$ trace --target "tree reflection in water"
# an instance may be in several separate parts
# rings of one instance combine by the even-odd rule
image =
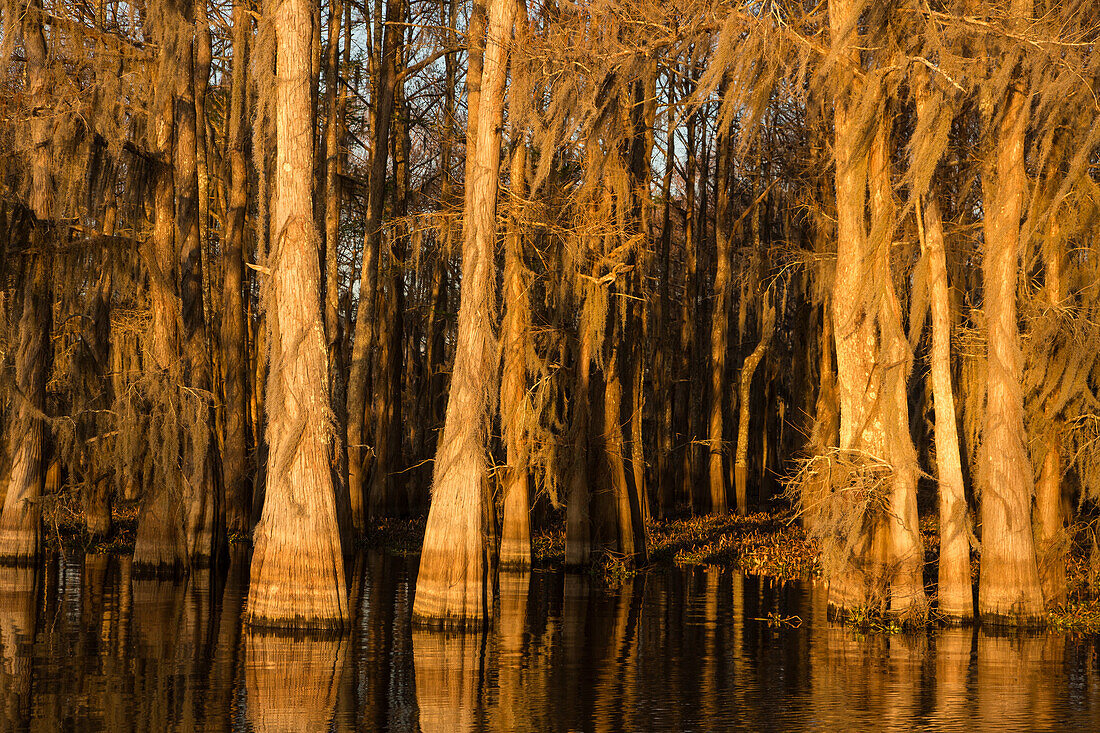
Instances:
[[[246,632],[245,672],[247,691],[247,719],[257,733],[270,733],[294,730],[304,733],[323,733],[330,730],[333,720],[337,691],[344,664],[347,643],[344,634],[283,633],[262,630]]]
[[[530,716],[523,696],[528,670],[524,662],[527,654],[526,627],[531,575],[529,571],[510,571],[501,573],[499,579],[499,644],[497,681],[499,689],[497,704],[493,707],[492,728],[502,730],[536,730],[535,722]],[[418,664],[418,688],[419,692],[419,668]]]
[[[130,713],[146,726],[153,727],[167,724],[179,729],[198,729],[205,726],[205,711],[201,703],[206,691],[205,681],[213,646],[210,630],[212,604],[209,573],[195,572],[185,579],[142,578],[132,580],[132,628],[135,671],[134,694],[142,703]],[[126,709],[115,710],[115,715],[126,716]],[[111,723],[121,725],[123,721],[115,719]]]
[[[482,666],[486,637],[484,633],[473,632],[457,633],[429,629],[413,628],[412,635],[420,729],[425,733],[464,733],[477,730],[482,706],[481,694],[484,670]]]
[[[1100,679],[1095,642],[1054,633],[999,635],[953,627],[915,635],[862,634],[826,620],[824,586],[810,582],[786,584],[716,568],[652,570],[612,587],[588,575],[540,571],[502,575],[495,616],[485,632],[460,634],[413,628],[409,621],[417,558],[369,553],[348,573],[357,615],[344,636],[277,635],[244,630],[240,613],[247,588],[247,555],[237,555],[221,573],[194,572],[188,580],[131,580],[129,560],[94,556],[51,559],[36,570],[0,567],[0,730],[223,731],[559,731],[892,730],[1093,729],[1100,715]]]
[[[20,729],[29,716],[32,673],[32,650],[35,634],[36,586],[36,569],[29,567],[12,567],[0,566],[0,695],[3,701],[4,729]]]

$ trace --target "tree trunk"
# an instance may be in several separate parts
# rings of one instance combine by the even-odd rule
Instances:
[[[213,291],[215,279],[208,248],[210,240],[210,206],[211,190],[210,167],[210,139],[207,122],[207,94],[209,86],[212,61],[212,44],[207,0],[193,1],[193,22],[195,30],[194,53],[192,71],[192,86],[196,119],[195,130],[196,178],[196,210],[201,278],[199,282],[201,310],[207,322],[216,322],[217,314]],[[202,343],[205,349],[210,387],[214,388],[215,358],[212,341],[217,336],[204,326],[202,330]],[[212,405],[218,401],[214,397],[211,401],[211,439],[216,443],[218,434],[216,421],[221,419]],[[217,495],[217,504],[219,509],[224,502],[221,495],[223,487],[218,485],[209,489]]]
[[[343,162],[341,152],[344,142],[344,118],[343,91],[340,87],[340,44],[344,7],[344,0],[332,0],[329,9],[329,23],[326,60],[326,104],[327,116],[325,132],[324,251],[325,280],[324,295],[324,318],[329,367],[329,379],[330,399],[336,422],[336,438],[334,471],[344,485],[341,494],[346,495],[346,471],[347,451],[346,386],[344,379],[343,351],[340,347],[342,332],[339,316],[339,248],[342,199],[341,175]],[[350,512],[350,498],[343,509]]]
[[[829,603],[840,609],[890,604],[890,610],[899,614],[922,613],[925,598],[919,569],[923,558],[916,517],[916,457],[909,434],[907,384],[910,357],[892,277],[890,257],[895,223],[889,165],[890,115],[882,109],[874,138],[869,144],[859,118],[862,81],[852,72],[859,67],[858,3],[848,0],[832,0],[829,5],[830,28],[841,62],[837,69],[834,108],[837,220],[836,276],[832,293],[833,321],[837,355],[841,452],[863,472],[873,466],[873,491],[884,492],[884,511],[875,500],[857,508],[849,486],[833,486],[833,499],[843,504],[846,513],[862,511],[862,524],[853,529],[857,536],[841,538],[841,556],[828,559]],[[870,230],[865,215],[870,207]]]
[[[410,503],[407,494],[400,489],[404,478],[401,468],[403,438],[402,403],[402,387],[405,335],[405,264],[409,229],[403,223],[391,228],[384,240],[390,243],[386,281],[386,300],[379,306],[384,327],[377,337],[376,377],[374,381],[376,402],[374,416],[376,421],[374,434],[375,462],[368,501],[368,512],[370,517],[399,516],[406,514]],[[408,179],[408,108],[405,100],[403,82],[396,82],[394,92],[393,133],[391,137],[394,177],[392,214],[400,222],[407,214]],[[390,28],[396,35],[394,56],[396,61],[395,74],[400,75],[404,69],[404,39],[399,25]],[[403,5],[398,17],[404,18]]]
[[[248,448],[248,365],[243,263],[246,216],[248,204],[248,175],[245,151],[245,140],[247,117],[247,70],[251,32],[251,21],[246,4],[241,0],[233,3],[233,56],[230,105],[226,122],[229,182],[226,231],[223,243],[223,318],[221,324],[225,435],[222,459],[225,498],[224,519],[227,534],[232,539],[246,537],[251,527],[250,517],[252,494],[251,478],[247,460]]]
[[[199,224],[198,145],[195,94],[195,27],[191,18],[175,15],[163,21],[170,26],[161,39],[161,63],[168,66],[160,75],[172,83],[155,132],[162,153],[171,150],[171,168],[159,174],[171,178],[171,189],[162,179],[157,182],[154,233],[156,252],[150,271],[151,288],[154,292],[154,324],[159,320],[171,337],[161,342],[154,333],[154,364],[164,372],[154,424],[160,427],[156,449],[164,454],[157,458],[155,483],[142,509],[135,544],[134,567],[151,572],[176,571],[207,563],[214,548],[214,466],[213,415],[210,397],[211,377],[203,308],[204,288]],[[178,274],[178,302],[175,296],[176,282],[168,273]],[[166,231],[170,215],[174,224],[170,237]],[[176,194],[174,210],[168,192]]]
[[[493,511],[487,473],[489,405],[496,375],[492,326],[494,307],[496,211],[505,79],[516,3],[512,0],[491,0],[477,115],[469,116],[476,121],[475,155],[467,185],[461,298],[455,360],[443,437],[436,457],[433,495],[426,528],[413,610],[414,618],[427,623],[461,627],[481,624],[491,611],[491,554],[488,546]]]
[[[813,455],[824,455],[839,446],[839,410],[837,394],[837,382],[834,366],[834,350],[835,346],[829,302],[825,301],[821,308],[819,379],[818,391],[815,402],[815,412],[809,447]],[[802,525],[809,535],[817,535],[821,529],[819,521],[820,512],[829,496],[821,492],[825,487],[818,485],[803,486],[803,494],[798,498],[803,508]],[[824,277],[820,269],[815,276]]]
[[[875,371],[880,382],[877,420],[881,423],[883,452],[892,467],[890,492],[885,514],[889,546],[885,569],[889,590],[889,612],[917,620],[927,615],[927,600],[923,584],[924,550],[919,532],[916,491],[919,466],[910,431],[908,400],[908,381],[913,354],[902,324],[901,306],[894,284],[891,255],[896,216],[891,174],[891,118],[884,114],[880,120],[872,143],[868,181],[871,215],[869,241],[874,253],[874,281],[878,304],[877,323],[879,351],[875,356]]]
[[[738,426],[735,465],[735,496],[737,513],[743,515],[747,513],[748,502],[747,497],[749,432],[751,416],[751,390],[755,371],[768,350],[774,332],[775,316],[775,306],[767,301],[769,296],[766,292],[763,297],[759,342],[743,363],[740,374]],[[766,456],[761,472],[765,470]]]
[[[621,363],[623,359],[621,343],[621,328],[619,315],[611,311],[608,338],[610,346],[605,367],[606,381],[605,385],[602,446],[609,469],[611,487],[613,492],[617,552],[633,565],[644,565],[648,559],[645,530],[640,501],[635,488],[627,481],[623,452]]]
[[[1031,516],[1033,469],[1027,452],[1021,383],[1022,362],[1016,300],[1021,243],[1020,224],[1027,185],[1023,163],[1029,99],[1021,89],[1010,86],[993,134],[994,146],[983,180],[984,217],[983,289],[987,336],[987,398],[980,460],[983,482],[981,509],[982,548],[979,587],[979,609],[983,622],[1028,625],[1039,623],[1044,609],[1043,595],[1038,572]]]
[[[30,564],[36,562],[40,540],[40,500],[43,490],[43,468],[46,425],[41,418],[45,410],[46,387],[52,356],[52,305],[49,249],[52,232],[50,221],[53,211],[53,195],[50,172],[51,128],[48,110],[34,113],[31,129],[35,150],[30,161],[30,192],[28,205],[34,218],[30,228],[29,253],[25,261],[22,313],[18,323],[18,347],[14,356],[16,393],[13,402],[15,419],[9,424],[12,462],[0,520],[0,561],[9,564]],[[26,93],[31,100],[47,96],[47,49],[42,27],[42,6],[40,0],[29,0],[24,12],[23,31],[27,86]]]
[[[386,174],[389,155],[389,138],[393,113],[398,42],[396,36],[405,32],[401,25],[405,0],[387,0],[386,18],[397,25],[387,26],[382,43],[382,55],[378,86],[374,91],[371,165],[368,186],[369,209],[366,224],[359,296],[348,386],[347,412],[348,434],[348,486],[353,525],[357,531],[363,530],[366,513],[366,497],[364,493],[366,462],[364,452],[367,435],[366,426],[369,422],[366,412],[368,379],[371,371],[371,356],[376,340],[374,325],[378,318],[377,305],[378,280]]]
[[[199,219],[198,149],[199,141],[194,72],[197,41],[191,40],[184,50],[177,83],[175,133],[176,243],[179,248],[181,321],[181,361],[183,384],[191,388],[181,395],[180,407],[193,413],[183,415],[183,478],[182,512],[187,564],[206,564],[213,550],[214,534],[215,451],[212,402],[209,397],[212,384],[204,314],[204,288]]]
[[[916,200],[916,217],[922,252],[926,260],[931,318],[930,378],[933,394],[935,417],[934,431],[939,497],[940,545],[938,568],[938,611],[950,619],[969,620],[974,615],[970,565],[970,531],[964,487],[951,370],[951,339],[952,319],[943,227],[938,197],[935,193],[918,192]],[[930,94],[928,75],[924,74],[913,87],[919,124],[929,124],[935,112]]]
[[[281,80],[276,107],[275,202],[268,279],[262,290],[269,336],[270,361],[267,398],[268,481],[262,516],[256,528],[246,620],[254,626],[341,627],[349,617],[331,464],[332,440],[327,386],[328,370],[320,297],[319,238],[314,226],[312,206],[313,152],[310,128],[310,74],[313,15],[307,0],[275,0],[273,16],[277,48],[277,78]]]
[[[422,411],[424,444],[419,454],[422,460],[434,455],[438,442],[439,428],[443,417],[446,388],[445,360],[446,354],[445,334],[446,330],[448,293],[448,266],[456,229],[451,216],[446,216],[438,240],[432,272],[425,360],[428,378],[423,392],[424,407]],[[457,64],[453,54],[448,54],[445,59],[443,126],[440,158],[441,204],[448,213],[455,205],[453,166],[453,151],[457,132],[454,115],[456,90]],[[448,42],[455,42],[459,0],[441,0],[441,22],[449,29]],[[427,507],[425,492],[414,512],[419,513]]]
[[[666,518],[674,512],[676,505],[672,457],[673,443],[673,373],[671,360],[676,348],[676,337],[671,327],[671,310],[672,306],[670,289],[672,273],[671,268],[671,187],[675,163],[675,126],[669,122],[665,148],[667,152],[662,183],[663,214],[659,248],[660,270],[660,290],[657,301],[657,311],[655,315],[657,337],[654,358],[654,390],[660,399],[657,423],[657,467],[659,507],[661,516]],[[668,83],[669,106],[673,105],[675,84]]]
[[[99,400],[91,405],[93,412],[89,417],[90,429],[85,436],[85,458],[90,473],[82,493],[85,526],[89,535],[98,539],[105,539],[110,533],[112,500],[110,475],[108,468],[107,452],[101,447],[108,431],[107,422],[97,417],[99,409],[112,410],[114,403],[114,383],[111,373],[111,301],[113,290],[113,270],[109,250],[104,248],[101,270],[91,307],[90,326],[85,336],[95,365],[85,397],[100,394]],[[111,202],[106,208],[102,223],[102,232],[105,237],[113,237],[117,219],[117,206]]]
[[[40,500],[43,494],[44,472],[45,425],[41,417],[45,409],[46,382],[51,360],[52,305],[50,293],[48,255],[38,253],[28,256],[23,296],[23,307],[18,329],[19,345],[15,357],[16,406],[14,423],[10,427],[12,466],[0,521],[0,561],[7,564],[30,564],[36,561],[40,539]],[[36,221],[32,235],[37,249],[46,245],[46,222]]]
[[[1038,568],[1045,602],[1049,607],[1065,603],[1067,593],[1066,558],[1070,539],[1065,527],[1062,506],[1062,434],[1064,418],[1052,408],[1046,408],[1046,428],[1042,437],[1043,461],[1035,490],[1035,536]],[[1047,239],[1043,246],[1044,264],[1044,287],[1048,308],[1054,311],[1064,307],[1065,294],[1062,262],[1063,250],[1058,219],[1055,215],[1050,221]]]
[[[950,338],[951,326],[950,300],[942,222],[938,201],[933,193],[926,200],[923,213],[918,205],[917,216],[923,230],[922,245],[927,260],[932,327],[932,344],[930,358],[930,377],[932,384],[935,415],[934,435],[939,492],[940,544],[938,571],[938,609],[941,614],[953,619],[967,620],[973,618],[973,602],[970,572],[970,533],[958,436],[951,368]],[[918,100],[918,115],[922,105]]]
[[[687,121],[685,196],[684,244],[682,270],[683,293],[680,301],[678,366],[674,390],[675,430],[680,449],[679,492],[692,514],[701,512],[697,500],[694,472],[695,452],[692,407],[695,392],[692,377],[695,346],[695,325],[697,282],[697,211],[696,207],[697,151],[696,141],[697,113],[691,112]],[[687,87],[686,94],[692,94],[692,86]]]
[[[590,380],[591,354],[591,337],[589,329],[582,329],[579,338],[578,351],[574,364],[575,376],[574,387],[571,397],[573,404],[573,421],[570,440],[573,450],[567,490],[565,551],[566,567],[578,567],[586,565],[590,560],[592,533],[590,516],[591,492],[588,484],[593,477],[589,467],[589,447],[591,387]]]
[[[651,62],[646,65],[645,77],[633,83],[634,98],[631,113],[632,135],[630,155],[631,183],[632,187],[631,202],[633,224],[641,238],[640,243],[633,255],[634,267],[628,280],[628,292],[632,299],[628,305],[627,346],[624,354],[627,366],[624,370],[629,388],[630,462],[634,490],[638,498],[643,519],[650,517],[645,456],[644,415],[647,409],[645,395],[645,360],[647,337],[647,305],[644,299],[647,279],[652,270],[651,242],[652,234],[651,227],[652,207],[649,190],[650,162],[653,146],[653,118],[656,112],[656,64]]]
[[[1061,481],[1063,471],[1061,457],[1061,436],[1057,431],[1057,427],[1051,427],[1043,437],[1043,462],[1036,485],[1035,508],[1035,540],[1037,551],[1037,561],[1044,598],[1047,605],[1052,607],[1064,603],[1066,599],[1066,556],[1069,539],[1065,526],[1062,508]]]
[[[863,394],[870,381],[874,343],[873,315],[864,310],[862,290],[867,286],[868,255],[864,226],[867,159],[856,150],[853,103],[842,86],[834,110],[837,222],[836,272],[831,301],[837,360],[838,403],[840,418],[840,449],[845,450],[860,449],[857,430],[868,422],[867,415],[877,394]],[[870,545],[866,535],[871,531],[864,526],[855,542],[851,556],[837,559],[835,566],[826,569],[829,585],[829,604],[839,608],[864,606],[869,600],[864,566]],[[850,32],[854,10],[852,0],[831,0],[829,4],[830,26],[834,34],[833,45],[840,45],[842,33]],[[854,67],[859,65],[859,51],[845,50],[843,60]]]
[[[530,514],[527,420],[530,414],[525,404],[527,397],[527,359],[531,315],[528,294],[527,272],[524,264],[521,214],[513,208],[505,240],[504,284],[505,308],[501,348],[503,363],[500,396],[500,411],[503,440],[507,453],[507,466],[503,475],[503,514],[500,555],[501,569],[520,570],[529,569],[531,562]],[[510,177],[514,208],[526,197],[526,141],[521,133],[515,136]]]
[[[711,378],[711,395],[708,442],[709,458],[709,482],[712,514],[725,514],[728,510],[726,476],[723,457],[724,449],[724,416],[728,386],[726,380],[726,364],[729,347],[729,324],[733,243],[730,227],[729,168],[733,155],[733,140],[731,136],[723,134],[718,137],[716,216],[716,244],[717,252],[714,285],[714,304],[711,322],[710,356]]]

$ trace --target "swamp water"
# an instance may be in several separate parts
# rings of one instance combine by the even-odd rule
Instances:
[[[245,557],[236,557],[227,574],[198,573],[186,583],[131,579],[128,558],[52,558],[36,570],[0,568],[0,730],[67,731],[497,731],[956,730],[1100,730],[1099,640],[1053,633],[998,636],[958,628],[913,636],[860,635],[826,621],[824,587],[807,582],[784,584],[713,567],[648,571],[612,590],[583,576],[549,572],[502,578],[499,611],[489,634],[461,635],[415,630],[408,624],[417,559],[370,553],[359,558],[352,572],[356,624],[346,635],[331,637],[249,634],[240,622],[248,570]]]

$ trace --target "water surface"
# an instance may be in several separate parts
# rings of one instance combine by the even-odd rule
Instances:
[[[502,577],[499,610],[489,633],[464,635],[415,630],[408,624],[417,559],[371,553],[359,557],[350,573],[357,621],[349,632],[331,637],[251,634],[239,622],[247,580],[247,558],[237,557],[226,573],[199,573],[185,582],[131,579],[128,559],[93,556],[48,559],[38,570],[0,568],[0,729],[43,731],[484,731],[969,730],[1100,730],[1100,678],[1097,639],[1054,634],[996,636],[959,628],[914,636],[860,635],[826,621],[824,587],[808,582],[784,584],[713,567],[649,571],[613,590],[584,576],[547,572]]]

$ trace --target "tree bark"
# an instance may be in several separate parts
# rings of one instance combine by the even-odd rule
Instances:
[[[842,85],[834,110],[835,182],[837,206],[837,253],[836,272],[831,301],[837,359],[838,402],[840,418],[840,449],[859,449],[857,429],[868,422],[867,414],[877,394],[863,394],[870,381],[874,343],[873,316],[864,310],[862,291],[866,284],[868,254],[864,226],[867,158],[856,151],[852,103]],[[869,600],[863,566],[869,551],[868,528],[862,528],[851,557],[839,559],[836,566],[826,570],[829,581],[829,603],[835,607],[846,608],[865,605]],[[851,32],[854,10],[852,0],[831,0],[829,4],[830,28],[835,36],[833,44],[840,45],[844,34]],[[843,62],[859,68],[859,51],[844,49]]]
[[[683,248],[683,293],[681,298],[678,328],[679,334],[678,369],[674,391],[674,408],[675,430],[680,449],[679,492],[692,514],[701,512],[698,504],[694,472],[695,458],[692,406],[695,395],[692,366],[695,348],[697,276],[697,229],[699,225],[696,206],[697,158],[696,132],[698,115],[691,111],[687,120],[687,137],[685,155],[685,214]],[[694,91],[692,83],[684,92],[689,96]]]
[[[314,19],[308,0],[272,0],[277,49],[277,78],[281,80],[276,107],[275,203],[269,264],[270,274],[263,291],[271,357],[267,396],[268,481],[262,516],[256,528],[246,619],[253,626],[339,627],[347,623],[349,616],[331,465],[332,441],[327,383],[328,367],[321,308],[319,243],[312,212],[313,164],[310,104],[311,43]]]
[[[716,260],[714,286],[714,304],[711,322],[710,355],[711,379],[711,396],[708,440],[709,458],[708,462],[711,512],[722,515],[728,511],[726,476],[723,457],[724,451],[724,417],[728,386],[726,381],[727,359],[729,348],[729,316],[731,308],[731,283],[733,244],[730,227],[729,168],[733,155],[733,141],[731,135],[719,134],[718,141],[716,216]]]
[[[526,141],[521,131],[514,142],[510,177],[513,201],[513,208],[505,238],[504,284],[505,308],[501,347],[503,363],[500,396],[500,412],[503,440],[507,453],[507,461],[503,481],[503,516],[499,560],[502,569],[523,570],[531,566],[530,512],[527,421],[529,412],[525,404],[527,397],[527,359],[531,315],[528,294],[527,274],[523,258],[522,222],[515,208],[526,196]]]
[[[344,145],[344,106],[339,62],[340,58],[340,43],[344,10],[344,0],[332,0],[329,7],[329,22],[326,61],[326,114],[324,165],[325,169],[324,260],[325,273],[324,300],[324,318],[329,367],[330,400],[336,420],[336,442],[334,471],[344,485],[342,493],[346,494],[347,433],[345,372],[341,345],[342,329],[339,316],[339,248],[342,196],[341,176],[343,165],[341,151]],[[343,509],[350,512],[350,497]]]
[[[45,424],[42,418],[45,408],[46,382],[51,360],[52,306],[49,283],[48,255],[41,251],[28,255],[23,297],[22,315],[19,321],[19,346],[15,356],[16,416],[10,432],[12,465],[0,520],[0,561],[6,564],[31,564],[37,560],[40,540],[40,499],[43,495],[44,477]],[[32,235],[34,248],[39,249],[47,245],[45,232],[46,222],[36,220]]]
[[[571,396],[573,403],[573,422],[570,435],[570,442],[573,448],[567,490],[565,553],[566,567],[581,567],[589,562],[591,553],[592,531],[590,516],[591,493],[589,485],[593,473],[590,469],[589,448],[591,388],[590,378],[591,358],[591,337],[589,329],[581,329],[574,368],[575,372],[574,386]]]
[[[835,75],[834,134],[837,229],[836,274],[832,294],[833,321],[837,355],[841,450],[858,466],[885,465],[888,474],[875,480],[874,490],[884,492],[885,512],[872,501],[863,508],[863,521],[854,538],[843,538],[843,557],[832,558],[826,571],[830,583],[828,603],[842,610],[874,605],[902,615],[922,613],[925,598],[920,571],[923,554],[917,529],[916,500],[916,457],[909,433],[907,391],[909,346],[901,327],[901,312],[892,279],[890,257],[895,222],[889,164],[890,125],[887,110],[880,111],[874,138],[869,144],[859,120],[860,80],[855,73],[860,64],[858,29],[859,4],[850,0],[830,0],[829,9],[830,28],[840,61]],[[833,487],[834,499],[857,511],[847,486]],[[867,208],[872,218],[867,229]]]
[[[446,380],[445,368],[446,354],[445,338],[448,304],[448,266],[456,231],[452,216],[448,215],[444,219],[436,250],[432,273],[425,360],[427,367],[427,378],[423,396],[425,403],[422,413],[425,424],[423,428],[424,444],[420,454],[423,459],[435,454],[445,406]],[[455,106],[457,63],[452,53],[445,57],[443,124],[440,159],[441,203],[449,215],[455,207],[454,178],[452,173],[454,144],[457,133],[455,118]],[[449,42],[455,42],[459,0],[441,0],[442,21],[449,30],[448,36]],[[428,505],[422,501],[415,511],[419,512]]]
[[[349,376],[347,410],[348,434],[348,486],[353,525],[358,532],[364,527],[367,497],[364,493],[366,462],[364,452],[367,435],[366,426],[369,422],[366,412],[368,379],[371,371],[371,355],[376,339],[374,325],[377,320],[377,296],[386,174],[389,155],[389,139],[393,112],[398,42],[396,36],[404,32],[402,25],[404,0],[387,0],[386,17],[397,25],[387,26],[382,43],[382,54],[378,85],[374,92],[371,165],[368,186],[369,209],[366,224],[361,272],[360,291]]]
[[[112,410],[114,405],[114,381],[111,374],[111,302],[113,290],[113,269],[109,251],[104,248],[100,273],[91,305],[89,327],[84,335],[95,364],[83,399],[95,400],[86,404],[93,409],[88,417],[89,429],[85,435],[85,454],[89,475],[82,493],[85,527],[91,537],[105,539],[111,531],[112,513],[111,477],[103,444],[110,429],[106,421],[98,417],[99,409]],[[117,219],[117,205],[112,201],[105,209],[101,229],[105,237],[113,237]]]
[[[53,195],[50,172],[51,128],[47,109],[35,113],[30,128],[34,146],[30,164],[30,187],[28,206],[33,216],[24,273],[22,313],[18,323],[18,345],[15,357],[15,420],[9,424],[12,462],[0,520],[0,561],[9,564],[31,564],[37,560],[40,540],[40,501],[43,491],[43,469],[46,427],[42,419],[45,409],[46,385],[52,357],[52,304],[49,248],[52,244],[51,218],[53,213]],[[44,98],[48,94],[47,49],[42,26],[43,11],[40,0],[29,0],[24,9],[23,35],[26,64],[26,92],[30,99]]]
[[[747,513],[748,504],[747,495],[749,432],[751,417],[751,391],[754,375],[758,366],[768,350],[774,332],[775,318],[775,306],[767,301],[769,296],[766,292],[763,297],[759,340],[753,351],[747,356],[741,367],[739,390],[739,409],[735,464],[735,497],[737,514],[743,515]],[[762,463],[762,474],[765,469]]]
[[[619,315],[613,312],[608,314],[611,321],[608,336],[610,347],[605,368],[606,381],[605,385],[602,446],[609,471],[614,503],[615,527],[617,538],[617,552],[629,562],[638,565],[644,565],[648,558],[644,521],[642,517],[640,500],[635,487],[627,480],[623,455],[622,382],[621,378],[623,357],[621,341],[622,332]]]
[[[632,135],[630,153],[632,218],[641,242],[633,254],[634,268],[630,274],[627,286],[631,300],[628,306],[627,342],[625,374],[629,388],[630,462],[634,490],[638,498],[643,519],[649,517],[648,487],[645,458],[644,414],[646,410],[645,387],[645,359],[647,336],[647,305],[644,299],[647,277],[652,270],[651,243],[651,227],[652,207],[649,191],[650,162],[653,145],[653,119],[656,112],[656,64],[652,62],[646,64],[645,76],[633,83],[633,106],[631,110]]]
[[[878,295],[877,327],[879,346],[874,368],[881,383],[877,418],[881,423],[883,451],[878,455],[885,455],[892,468],[890,492],[885,514],[889,546],[885,570],[889,586],[888,609],[890,613],[917,620],[927,616],[927,599],[923,584],[923,544],[919,533],[916,490],[919,466],[910,431],[908,400],[908,381],[913,354],[902,324],[901,305],[894,284],[891,255],[896,216],[890,162],[892,123],[887,113],[879,121],[871,149],[868,185],[871,214],[869,242],[873,248],[875,272],[873,282]]]
[[[932,344],[930,358],[930,377],[932,384],[935,415],[934,435],[939,492],[940,548],[938,567],[938,611],[951,619],[967,620],[973,618],[973,602],[970,572],[970,533],[959,444],[951,370],[950,340],[952,319],[942,222],[938,201],[933,193],[928,196],[922,211],[919,203],[916,214],[923,233],[921,244],[927,259],[932,326]],[[922,112],[922,102],[918,100],[918,115]]]
[[[433,495],[426,528],[413,610],[414,618],[426,623],[460,627],[482,624],[491,611],[491,553],[487,543],[492,531],[493,512],[487,474],[487,450],[490,395],[495,391],[494,336],[492,330],[494,307],[496,211],[505,80],[515,7],[514,0],[491,0],[481,87],[476,114],[469,118],[476,121],[475,154],[467,184],[461,299],[455,360],[443,437],[436,459]]]
[[[211,155],[210,137],[207,122],[207,95],[209,87],[213,51],[207,0],[193,0],[193,21],[195,32],[192,83],[196,121],[195,127],[196,171],[196,210],[201,277],[200,282],[202,312],[207,322],[213,322],[217,316],[217,304],[214,298],[213,288],[215,281],[208,245],[210,241]],[[202,342],[206,352],[205,358],[208,364],[208,378],[213,388],[216,359],[212,344],[217,334],[204,327],[202,331]],[[211,406],[211,436],[217,446],[217,422],[221,418]],[[219,509],[224,503],[221,493],[223,488],[219,484],[215,490],[212,486]]]
[[[676,336],[671,327],[671,298],[670,287],[672,275],[671,266],[671,187],[675,163],[675,128],[670,117],[667,127],[665,166],[661,188],[663,204],[662,222],[659,245],[660,275],[660,286],[655,317],[657,336],[654,358],[654,381],[655,393],[661,396],[657,424],[657,466],[659,507],[661,516],[668,518],[676,509],[673,463],[673,403],[672,356],[676,348]],[[669,107],[673,105],[675,84],[668,83]]]
[[[147,250],[143,253],[148,274],[151,322],[148,344],[148,369],[157,375],[159,398],[151,420],[149,446],[157,474],[146,488],[136,533],[134,563],[138,571],[142,566],[173,567],[183,564],[177,520],[169,496],[179,491],[177,471],[164,469],[178,464],[176,435],[166,436],[161,425],[167,418],[166,413],[172,403],[169,393],[178,378],[179,366],[179,302],[177,292],[178,260],[175,249],[175,187],[172,163],[174,156],[174,89],[159,90],[153,126],[153,144],[157,157],[154,167],[153,212],[152,233]],[[169,54],[162,52],[158,61],[159,65],[172,65]],[[170,68],[159,73],[162,78],[172,73]]]
[[[245,151],[247,115],[247,68],[251,35],[251,23],[246,2],[238,0],[233,3],[233,54],[230,103],[227,120],[228,194],[226,231],[223,247],[223,318],[221,324],[225,434],[222,460],[225,491],[224,516],[226,531],[231,539],[247,536],[251,527],[250,517],[252,494],[251,478],[247,460],[248,448],[248,342],[244,288],[244,245],[248,192],[248,176]]]
[[[926,260],[931,318],[930,378],[933,394],[935,417],[934,436],[939,494],[940,548],[938,566],[938,610],[945,617],[964,621],[972,619],[974,614],[970,566],[970,531],[964,487],[951,368],[951,341],[952,320],[944,235],[939,201],[936,192],[918,192],[916,199],[916,217],[922,253]],[[928,73],[922,72],[913,89],[919,125],[930,125],[935,112],[936,99]]]
[[[1039,624],[1045,606],[1037,565],[1031,514],[1033,486],[1032,465],[1027,451],[1021,383],[1022,359],[1016,300],[1021,243],[1020,224],[1027,187],[1024,165],[1024,152],[1029,100],[1022,89],[1010,87],[995,126],[988,167],[983,178],[984,222],[983,287],[987,337],[987,398],[980,461],[983,484],[981,507],[981,564],[979,584],[979,610],[983,623],[1021,625]]]
[[[1066,562],[1070,537],[1065,527],[1062,506],[1062,434],[1064,419],[1053,407],[1046,407],[1046,426],[1042,439],[1043,460],[1035,490],[1035,535],[1038,568],[1045,602],[1049,607],[1065,603],[1067,591]],[[1054,311],[1065,307],[1065,289],[1063,273],[1063,248],[1057,216],[1052,216],[1043,248],[1044,268],[1044,289],[1048,308]]]
[[[180,352],[183,382],[190,389],[181,394],[180,406],[193,411],[193,415],[184,414],[182,445],[183,486],[182,509],[187,565],[206,564],[213,550],[215,498],[213,420],[211,367],[207,345],[204,305],[204,273],[202,265],[202,243],[200,239],[198,159],[200,139],[196,107],[196,81],[194,72],[197,40],[188,35],[190,42],[185,42],[181,65],[177,79],[175,133],[176,243],[179,249],[181,316]]]
[[[378,307],[383,328],[376,334],[377,352],[375,379],[374,438],[375,458],[368,502],[369,517],[400,516],[407,512],[410,502],[400,485],[404,479],[400,466],[403,442],[402,401],[402,386],[405,334],[405,263],[409,231],[402,221],[407,212],[408,184],[408,108],[405,100],[403,82],[395,82],[391,141],[394,173],[392,214],[399,223],[384,238],[389,244],[385,299]],[[401,25],[394,25],[386,32],[395,34],[395,79],[404,71],[404,39]],[[404,5],[398,9],[398,17],[404,19]]]

